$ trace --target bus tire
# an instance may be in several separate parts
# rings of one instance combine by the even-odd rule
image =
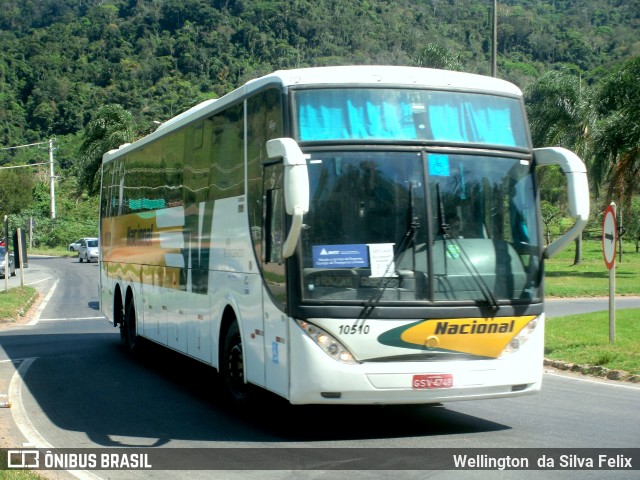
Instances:
[[[121,343],[128,352],[133,354],[137,353],[140,347],[140,340],[137,335],[136,328],[136,319],[135,306],[132,298],[127,303],[125,309],[123,321],[121,325]]]
[[[222,383],[225,399],[236,406],[243,405],[249,402],[250,398],[250,390],[249,386],[245,381],[243,348],[238,321],[233,321],[229,326],[225,336],[220,365],[220,371],[222,379]]]

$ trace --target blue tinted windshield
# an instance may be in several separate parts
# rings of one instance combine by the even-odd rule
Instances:
[[[298,141],[360,140],[429,141],[492,145],[521,148],[529,148],[521,102],[514,98],[472,93],[399,89],[318,89],[296,91],[295,96],[298,132]]]

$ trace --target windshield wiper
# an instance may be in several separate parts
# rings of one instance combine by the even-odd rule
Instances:
[[[410,245],[414,245],[413,251],[412,264],[413,269],[415,272],[415,238],[420,225],[417,215],[415,213],[414,182],[409,182],[409,212],[408,210],[409,223],[408,228],[403,237],[393,257],[387,266],[384,271],[384,275],[380,280],[375,288],[375,293],[366,301],[359,318],[364,318],[370,315],[379,302],[393,277],[387,274],[392,266],[395,267],[399,258]]]
[[[445,265],[445,273],[446,271],[446,259],[447,241],[452,242],[458,250],[463,264],[470,274],[486,301],[494,312],[500,308],[497,300],[482,276],[475,267],[459,240],[450,234],[450,224],[447,223],[444,210],[444,206],[440,190],[440,185],[436,183],[437,208],[439,227],[439,232],[444,240],[443,247],[443,254]]]

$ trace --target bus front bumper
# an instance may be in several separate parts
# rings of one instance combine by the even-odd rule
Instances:
[[[537,393],[541,388],[543,368],[543,344],[544,334],[543,321],[520,351],[495,359],[432,361],[365,362],[354,364],[343,364],[330,357],[298,328],[292,328],[290,348],[291,358],[291,376],[289,401],[293,404],[428,404],[467,400],[512,397]]]

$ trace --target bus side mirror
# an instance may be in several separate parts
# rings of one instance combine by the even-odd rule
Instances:
[[[287,214],[292,215],[292,226],[283,245],[282,257],[289,258],[295,250],[302,227],[303,215],[309,211],[309,181],[306,161],[302,152],[296,141],[290,138],[278,138],[267,141],[266,147],[269,158],[283,158],[284,178],[285,208]]]
[[[581,233],[588,221],[590,205],[589,191],[585,165],[577,155],[570,151],[560,147],[534,149],[534,157],[537,165],[558,165],[566,176],[567,182],[568,205],[569,213],[575,220],[574,225],[560,237],[545,248],[545,257],[550,259],[554,256]]]

